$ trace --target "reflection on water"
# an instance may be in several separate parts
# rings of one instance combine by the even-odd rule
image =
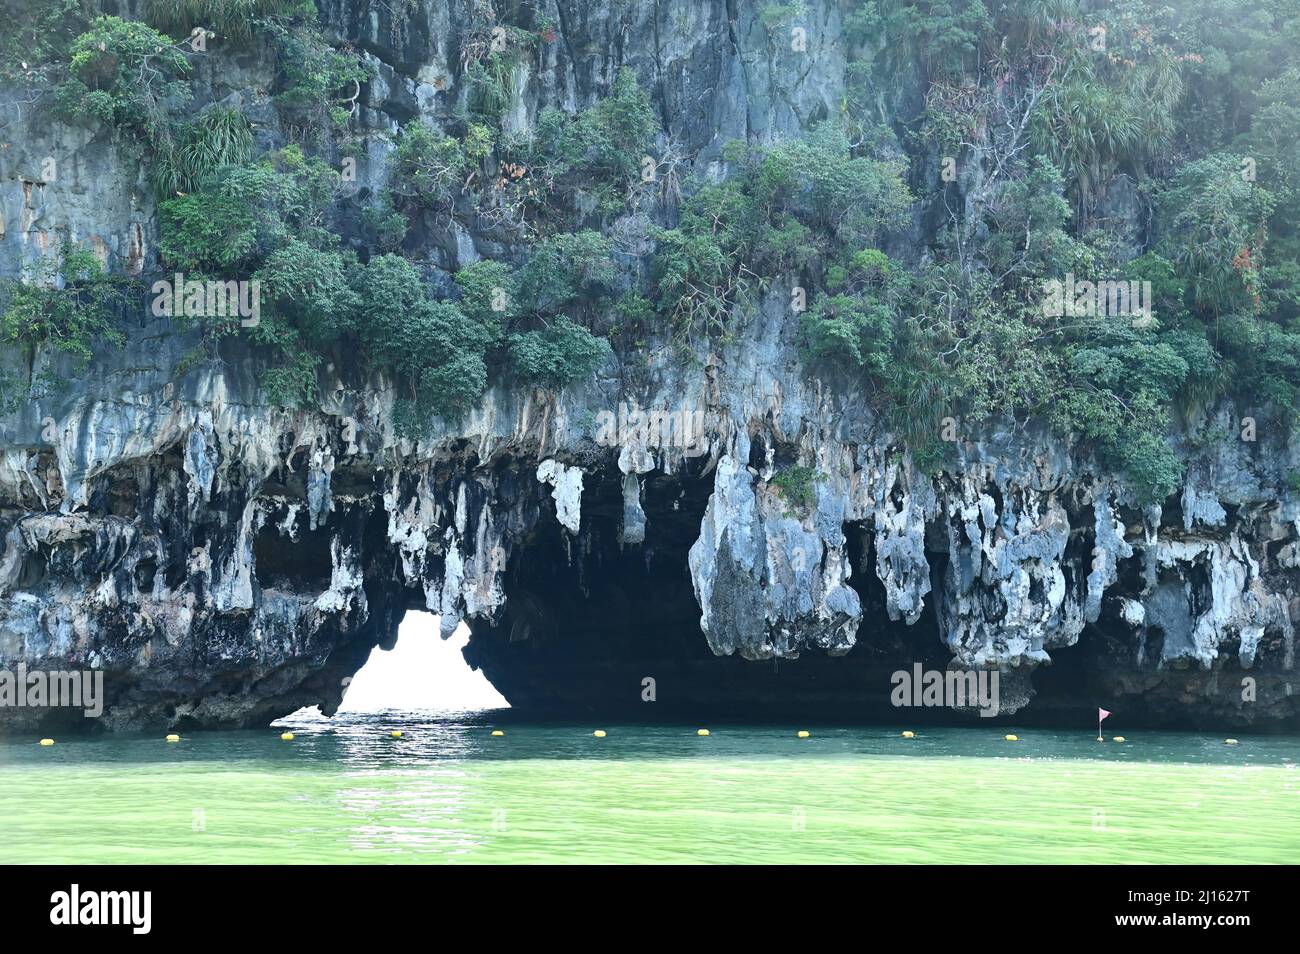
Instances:
[[[385,713],[344,715],[329,721],[303,712],[267,731],[196,733],[173,745],[152,736],[69,738],[48,749],[27,740],[0,741],[0,862],[314,862],[743,861],[990,862],[1300,862],[1300,746],[1294,737],[1245,737],[1234,747],[1217,737],[1178,733],[1133,733],[1127,743],[1097,743],[1090,731],[1016,730],[1022,742],[1004,742],[1005,727],[930,730],[904,741],[893,727],[714,726],[706,739],[687,726],[606,726],[607,738],[593,738],[593,726],[503,724],[504,737],[489,734],[500,713],[471,714]],[[796,739],[795,728],[811,728],[812,738]],[[294,731],[293,742],[280,741],[282,727]]]

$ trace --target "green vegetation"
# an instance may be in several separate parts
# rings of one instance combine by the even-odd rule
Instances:
[[[531,167],[550,185],[579,177],[589,180],[612,180],[626,184],[639,176],[641,162],[659,130],[659,122],[645,93],[630,70],[625,68],[618,72],[608,96],[583,112],[571,115],[554,108],[544,109],[539,116],[531,156],[537,160]]]
[[[542,330],[517,333],[510,336],[510,355],[512,366],[520,380],[553,388],[562,387],[572,381],[587,377],[597,369],[609,355],[609,344],[566,317],[560,316]]]
[[[784,309],[811,372],[863,393],[922,467],[944,466],[943,420],[955,418],[965,431],[994,416],[1045,422],[1127,476],[1144,499],[1157,500],[1177,488],[1180,467],[1166,436],[1182,417],[1227,395],[1289,425],[1300,406],[1300,102],[1300,0],[1212,0],[1178,8],[1127,0],[1100,7],[1071,0],[850,0],[845,9],[846,84],[840,106],[797,138],[732,144],[696,157],[691,178],[648,93],[629,69],[618,70],[603,97],[574,112],[543,104],[529,126],[516,121],[557,27],[523,7],[507,15],[473,4],[457,36],[453,107],[438,127],[417,116],[395,134],[385,189],[352,206],[338,159],[363,155],[347,129],[370,72],[356,52],[327,41],[307,0],[189,0],[144,4],[149,25],[90,14],[80,3],[45,1],[14,15],[19,43],[0,47],[0,72],[13,76],[21,52],[44,70],[65,61],[55,106],[68,121],[112,125],[143,150],[161,202],[161,252],[167,267],[222,278],[255,276],[263,285],[264,317],[255,329],[206,320],[209,335],[246,334],[263,347],[267,393],[286,404],[312,400],[321,362],[354,352],[395,387],[406,432],[420,434],[433,417],[466,413],[495,378],[555,389],[592,378],[615,345],[629,355],[668,335],[687,349],[730,338],[747,311]],[[195,26],[277,57],[272,99],[291,145],[258,155],[248,117],[221,106],[185,113],[195,52],[185,40]],[[80,355],[114,326],[91,315],[100,281],[78,265],[69,283],[12,291],[4,324],[7,340],[48,341]],[[1138,308],[1047,309],[1048,285],[1068,280],[1072,288],[1128,280],[1151,283]],[[441,263],[408,261],[462,232],[473,234],[479,259],[448,276]],[[805,13],[803,3],[771,1],[755,10],[774,43]],[[804,500],[812,478],[791,467],[772,480],[791,501]],[[332,229],[346,219],[366,225],[346,246]]]
[[[469,126],[461,140],[438,133],[422,122],[414,122],[403,128],[398,138],[394,157],[392,194],[399,198],[400,204],[408,208],[451,210],[456,201],[479,175],[484,161],[491,154],[493,146],[492,131],[485,126],[474,124]]]
[[[144,9],[145,17],[151,25],[174,36],[189,35],[193,29],[200,27],[215,32],[219,39],[228,38],[242,44],[250,43],[260,26],[269,20],[296,17],[315,18],[315,5],[309,0],[145,0]]]
[[[1158,197],[1165,228],[1160,247],[1181,275],[1186,276],[1190,304],[1202,306],[1205,311],[1215,313],[1231,312],[1246,304],[1254,311],[1261,308],[1257,252],[1261,252],[1268,221],[1276,203],[1271,193],[1256,182],[1247,181],[1242,174],[1245,156],[1217,153],[1184,165]]]
[[[190,64],[184,52],[170,38],[143,24],[111,17],[99,17],[72,43],[68,78],[56,91],[56,109],[69,120],[94,120],[139,131],[151,138],[160,135],[168,120],[169,105],[189,100],[189,88],[182,81],[190,71]]]
[[[121,279],[106,275],[98,259],[88,251],[64,243],[58,255],[41,258],[34,272],[26,276],[28,281],[9,281],[5,283],[6,308],[0,318],[0,340],[24,345],[47,344],[59,351],[74,355],[83,367],[93,356],[92,345],[98,337],[115,344],[124,340],[121,331],[114,325],[112,312],[124,301],[124,285]]]
[[[880,373],[887,369],[894,337],[894,329],[901,313],[901,301],[908,282],[906,274],[897,268],[884,253],[874,249],[865,249],[855,254],[843,264],[831,266],[827,276],[827,293],[819,296],[802,318],[803,341],[806,353],[812,362],[842,363],[851,369],[863,369]]]
[[[528,263],[516,271],[503,262],[479,261],[456,273],[461,301],[435,301],[418,269],[397,254],[383,254],[364,264],[337,248],[337,238],[322,225],[339,183],[336,171],[293,146],[248,165],[227,165],[206,179],[201,190],[162,203],[162,255],[170,267],[200,274],[250,273],[260,283],[268,308],[250,337],[271,349],[274,366],[265,379],[269,395],[278,402],[297,405],[313,398],[317,363],[333,348],[358,344],[370,367],[387,375],[399,388],[399,420],[407,433],[419,433],[433,415],[454,416],[469,409],[487,387],[490,363],[508,365],[511,378],[553,388],[589,375],[608,355],[608,344],[559,311],[581,312],[602,297],[601,284],[617,278],[607,239],[595,232],[565,233],[540,242]],[[207,320],[208,329],[214,336],[236,332],[234,320]]]
[[[901,177],[902,167],[896,162],[855,155],[842,129],[822,124],[804,138],[758,150],[734,144],[725,154],[735,171],[721,183],[693,182],[676,228],[655,230],[660,247],[652,265],[660,312],[683,338],[724,333],[737,304],[753,305],[757,294],[773,278],[829,265],[843,268],[853,255],[902,223],[912,198]]]
[[[393,376],[413,383],[413,392],[404,414],[415,423],[430,413],[453,414],[467,409],[479,398],[487,383],[486,352],[493,339],[492,328],[464,314],[454,303],[432,301],[413,265],[396,255],[386,255],[375,260],[358,275],[357,289],[366,307],[357,328],[368,343],[375,365]]]
[[[280,87],[273,97],[285,123],[298,130],[300,137],[318,139],[323,128],[345,128],[370,70],[355,53],[333,49],[320,34],[311,0],[191,0],[178,4],[151,1],[147,6],[150,20],[169,34],[142,23],[111,16],[96,17],[70,45],[66,79],[56,89],[55,106],[61,117],[73,122],[103,122],[135,133],[167,168],[155,177],[166,195],[190,176],[213,169],[212,160],[240,161],[249,145],[230,139],[240,134],[236,121],[204,125],[177,121],[192,96],[187,80],[192,71],[191,56],[209,55],[208,37],[199,42],[189,32],[199,26],[219,31],[211,43],[227,39],[246,44],[256,35],[265,36],[276,48]]]
[[[99,260],[89,251],[64,243],[56,255],[41,258],[23,281],[0,281],[0,344],[32,349],[38,346],[73,357],[75,370],[80,371],[90,362],[96,346],[118,346],[125,340],[119,324],[134,285],[128,280],[105,273]],[[12,382],[5,382],[4,392],[12,391]],[[0,402],[8,403],[8,395],[0,395]],[[41,382],[49,386],[54,379],[48,378]]]
[[[770,29],[783,26],[806,14],[807,6],[805,0],[775,0],[763,3],[758,8],[758,15],[761,22]]]
[[[273,97],[283,119],[304,140],[319,141],[329,132],[345,129],[360,96],[361,84],[371,79],[372,71],[354,52],[335,50],[324,38],[316,27],[314,5],[307,2],[308,14],[290,23],[278,18],[262,21],[262,28],[276,41],[283,88]]]
[[[469,11],[477,18],[468,25],[462,43],[462,62],[469,92],[467,119],[499,128],[501,116],[508,111],[520,92],[519,84],[522,68],[535,51],[540,36],[521,27],[497,22],[490,6],[485,4]]]
[[[864,273],[841,260],[827,268],[824,292],[800,319],[806,350],[814,364],[862,375],[919,461],[943,465],[939,420],[950,416],[970,425],[995,414],[1046,419],[1059,433],[1080,439],[1148,499],[1161,499],[1179,484],[1179,464],[1165,436],[1179,415],[1228,393],[1289,418],[1300,396],[1300,270],[1295,239],[1298,159],[1284,144],[1298,132],[1295,0],[1218,0],[1179,10],[1135,0],[1094,8],[1072,3],[861,0],[845,21],[851,38],[863,43],[875,38],[883,52],[850,65],[842,123],[865,143],[890,150],[892,140],[875,132],[875,102],[905,74],[919,70],[928,88],[925,108],[900,138],[914,159],[912,174],[951,210],[924,267]],[[1068,275],[1077,283],[1131,279],[1151,284],[1150,314],[1045,314],[1043,282]],[[1138,247],[1107,230],[1101,201],[1121,173],[1134,181],[1153,226]],[[967,215],[958,210],[939,161],[946,155],[954,169],[970,163],[978,143],[986,175],[965,194]]]
[[[295,239],[310,246],[324,247],[335,239],[324,227],[324,217],[339,183],[339,173],[320,159],[306,157],[298,147],[289,146],[250,165],[226,165],[205,180],[201,190],[164,201],[160,207],[163,230],[161,253],[169,265],[192,271],[208,271],[256,264],[276,249]]]
[[[643,163],[651,151],[659,126],[654,111],[630,70],[619,70],[608,97],[574,115],[553,107],[544,108],[526,135],[506,135],[501,131],[500,112],[508,107],[508,96],[493,109],[475,108],[447,134],[416,120],[400,130],[390,168],[390,184],[368,216],[369,223],[391,246],[399,243],[406,230],[399,219],[410,221],[429,212],[437,217],[474,217],[474,225],[496,229],[505,240],[532,241],[551,233],[605,223],[625,211],[641,180]],[[514,50],[529,45],[512,38]],[[507,54],[487,54],[489,62]]]
[[[163,198],[194,191],[200,188],[207,179],[224,167],[248,162],[253,155],[254,143],[248,120],[239,111],[216,108],[193,122],[180,125],[165,143],[159,143],[152,169],[152,175],[158,195]]]
[[[660,125],[648,98],[631,71],[625,68],[617,72],[610,94],[591,107],[574,115],[550,106],[540,112],[530,135],[503,138],[498,151],[504,174],[499,184],[499,201],[510,213],[510,219],[536,231],[556,231],[583,217],[605,221],[625,211],[631,192],[641,180],[643,160],[650,154]],[[591,208],[594,214],[584,215],[583,208]]]
[[[65,60],[72,42],[83,32],[93,12],[89,0],[47,0],[43,3],[26,0],[6,0],[0,3],[0,14],[4,19],[4,30],[0,32],[0,79],[16,80]]]
[[[528,263],[516,272],[503,263],[485,260],[468,265],[454,276],[461,291],[460,309],[492,331],[509,367],[511,379],[556,389],[591,375],[610,354],[609,344],[560,311],[578,315],[598,307],[607,295],[602,283],[613,282],[617,276],[608,240],[595,231],[556,235],[537,244]]]
[[[811,468],[800,466],[794,466],[782,469],[773,475],[770,482],[790,504],[805,509],[812,507],[815,502],[815,488],[814,483],[818,473]]]

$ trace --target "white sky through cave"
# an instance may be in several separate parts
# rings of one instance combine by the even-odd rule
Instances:
[[[468,628],[462,623],[449,639],[443,641],[439,635],[439,617],[426,612],[408,612],[400,625],[397,643],[393,650],[373,649],[367,662],[354,677],[347,690],[339,712],[373,712],[388,709],[417,710],[473,710],[508,707],[508,703],[491,685],[480,671],[471,670],[460,652],[470,638]]]

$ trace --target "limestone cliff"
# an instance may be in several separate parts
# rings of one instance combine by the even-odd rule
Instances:
[[[804,364],[789,317],[790,287],[776,280],[724,342],[698,342],[689,354],[661,339],[612,357],[593,380],[557,391],[494,384],[475,409],[415,442],[394,428],[394,385],[342,352],[320,369],[317,405],[296,411],[270,405],[258,381],[256,350],[231,339],[217,359],[177,374],[197,334],[141,308],[122,348],[102,351],[82,375],[25,401],[0,418],[0,666],[103,669],[107,727],[257,725],[307,704],[331,711],[373,646],[391,647],[408,608],[441,614],[444,635],[464,619],[473,633],[466,655],[520,708],[652,718],[711,710],[744,717],[799,712],[851,719],[888,716],[889,672],[915,663],[1001,669],[1004,713],[1085,723],[1097,703],[1156,724],[1296,725],[1293,621],[1300,607],[1300,504],[1289,484],[1300,448],[1266,427],[1245,441],[1240,411],[1223,402],[1171,434],[1187,474],[1181,493],[1144,505],[1123,479],[1033,421],[955,427],[941,472],[923,473],[866,396]],[[839,108],[846,73],[837,3],[807,3],[811,56],[788,57],[745,2],[557,0],[554,35],[512,106],[511,121],[526,127],[542,105],[586,106],[628,66],[649,89],[666,128],[698,170],[710,167],[727,140],[790,137]],[[137,155],[108,131],[65,126],[39,107],[39,90],[6,87],[0,136],[0,272],[10,277],[62,236],[95,247],[113,271],[151,277],[159,272],[157,209]],[[375,67],[353,121],[364,134],[357,189],[382,186],[388,133],[413,116],[441,123],[464,94],[455,38],[467,17],[461,0],[393,4],[327,0],[319,5],[336,40],[354,44]],[[195,101],[236,103],[256,120],[259,142],[288,139],[268,101],[265,63],[213,53]],[[489,252],[490,238],[457,227],[424,237],[426,264],[443,275]],[[4,355],[7,372],[72,374],[66,358]],[[915,109],[914,79],[901,75],[887,113]],[[0,710],[0,728],[13,729],[47,716],[27,710]],[[793,469],[808,476],[799,493],[775,479]],[[57,179],[41,179],[43,158],[59,157]]]

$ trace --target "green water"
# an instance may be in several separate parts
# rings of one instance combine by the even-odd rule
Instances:
[[[1091,733],[980,727],[923,731],[911,741],[888,727],[812,728],[812,738],[797,739],[794,726],[715,726],[707,739],[685,726],[605,726],[607,738],[592,738],[593,726],[504,725],[505,737],[493,738],[486,720],[391,714],[291,720],[295,741],[282,742],[276,730],[194,734],[173,745],[157,737],[64,738],[51,748],[20,739],[0,743],[0,862],[94,863],[461,862],[1065,862],[1300,863],[1300,739],[1243,736],[1237,747],[1205,735],[1133,732],[1126,743],[1097,743]],[[1019,744],[1001,740],[1006,731],[1017,731]]]

